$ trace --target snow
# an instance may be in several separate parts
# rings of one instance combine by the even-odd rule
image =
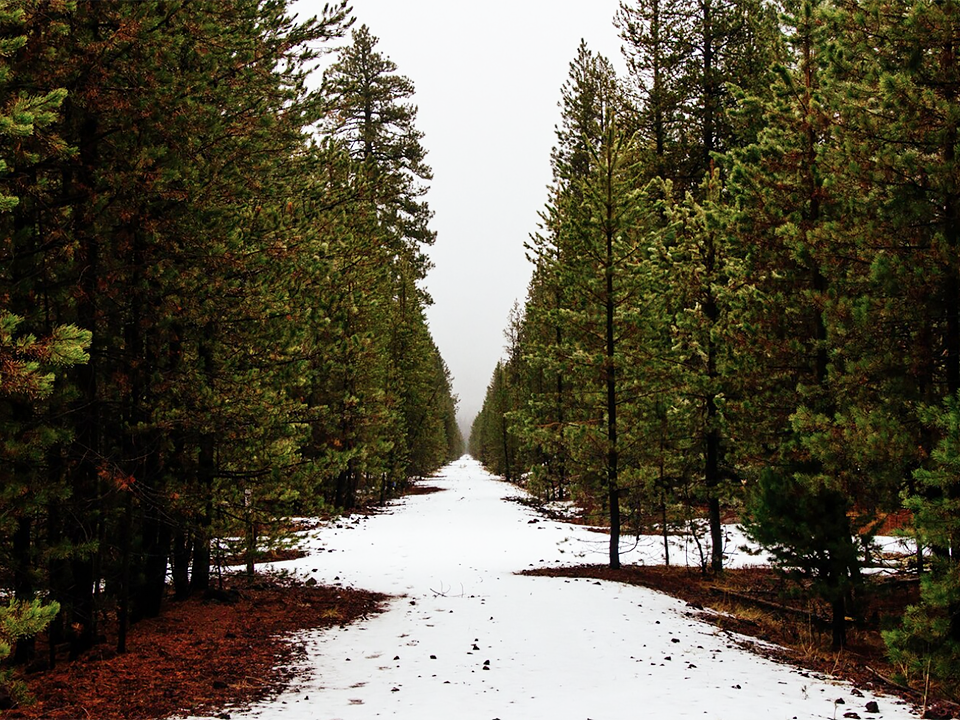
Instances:
[[[298,681],[279,696],[232,715],[236,717],[293,720],[336,720],[384,718],[483,720],[600,720],[626,718],[793,719],[843,717],[844,712],[889,719],[917,717],[898,699],[879,696],[854,697],[850,686],[765,660],[735,644],[738,638],[690,616],[686,603],[649,589],[591,580],[519,576],[514,573],[530,567],[604,562],[607,538],[583,527],[537,518],[534,511],[510,500],[522,492],[487,474],[477,462],[465,456],[429,481],[445,492],[407,497],[382,515],[350,518],[304,534],[309,556],[273,566],[322,583],[349,585],[394,595],[386,612],[351,626],[301,634],[296,640],[304,649]],[[651,548],[633,551],[645,561],[654,560],[662,549]],[[867,714],[863,708],[870,699],[879,702],[880,714]],[[758,559],[736,551],[730,559],[741,562]],[[636,539],[624,538],[625,551]]]

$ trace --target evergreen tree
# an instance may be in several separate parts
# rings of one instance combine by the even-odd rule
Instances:
[[[610,64],[581,45],[563,96],[565,127],[557,136],[560,142],[554,156],[556,183],[556,251],[553,257],[541,256],[543,263],[552,260],[558,283],[565,288],[567,305],[559,310],[570,343],[548,348],[566,377],[574,377],[584,416],[566,420],[566,430],[579,448],[585,473],[594,474],[604,491],[611,529],[610,566],[619,567],[621,464],[625,446],[623,425],[618,422],[618,411],[632,382],[625,357],[637,335],[635,268],[642,250],[647,208],[636,188],[634,135],[624,126],[625,104]]]
[[[915,514],[920,563],[923,544],[929,542],[934,556],[931,575],[923,580],[922,603],[908,612],[903,631],[890,634],[891,649],[916,670],[930,660],[932,673],[954,683],[957,675],[946,667],[954,653],[958,600],[955,580],[960,537],[943,514],[960,495],[960,487],[950,476],[953,407],[960,383],[960,276],[955,259],[960,238],[957,147],[959,113],[956,38],[960,10],[955,3],[835,2],[827,16],[831,34],[842,32],[845,41],[828,44],[831,75],[844,95],[836,154],[851,201],[842,228],[851,240],[850,298],[843,310],[845,403],[838,419],[847,441],[846,454],[869,474],[871,492],[899,490]]]
[[[252,236],[264,240],[264,224],[246,223],[247,235],[236,231],[242,205],[263,206],[263,189],[248,181],[255,176],[268,186],[302,142],[301,130],[307,122],[302,66],[312,55],[305,43],[334,35],[344,16],[343,7],[330,9],[322,21],[294,27],[281,5],[222,1],[183,6],[165,3],[26,4],[24,50],[12,72],[24,87],[65,87],[70,92],[56,131],[77,150],[69,154],[48,143],[46,155],[29,156],[19,177],[39,180],[10,216],[17,244],[35,250],[14,255],[35,264],[13,268],[34,285],[12,284],[18,299],[33,299],[29,321],[86,323],[95,332],[90,363],[64,378],[76,396],[73,447],[51,448],[44,461],[48,488],[62,481],[70,492],[69,513],[50,503],[44,543],[49,556],[51,589],[77,633],[76,652],[95,639],[101,586],[120,599],[121,647],[126,615],[157,612],[172,540],[196,536],[197,579],[205,575],[214,477],[263,476],[263,464],[290,462],[284,443],[292,428],[282,392],[265,386],[276,381],[286,358],[276,356],[270,372],[250,361],[277,337],[233,331],[279,316],[276,301],[253,303],[263,285],[250,283],[262,258],[277,244],[240,244]],[[220,453],[220,469],[214,464],[218,435],[234,440],[221,446],[240,453]],[[212,414],[226,408],[243,423],[217,422]],[[217,33],[216,53],[203,50],[205,33]],[[274,403],[278,413],[263,413],[264,403]],[[116,546],[119,565],[106,561]],[[194,472],[198,482],[182,482]]]
[[[749,142],[756,128],[731,111],[738,103],[730,88],[731,83],[760,93],[769,83],[768,70],[780,51],[774,8],[753,0],[639,0],[622,3],[617,16],[632,86],[638,94],[639,128],[653,154],[651,167],[659,176],[672,181],[679,197],[689,190],[695,192],[713,164],[713,155]]]
[[[646,2],[621,3],[615,21],[620,32],[632,90],[636,95],[638,133],[651,154],[649,165],[652,173],[662,178],[674,178],[684,164],[684,157],[689,154],[688,118],[684,112],[684,74],[689,61],[686,37],[692,32],[690,7],[668,0],[650,0]]]
[[[668,181],[680,200],[689,192],[688,205],[706,202],[714,206],[722,201],[720,192],[708,200],[705,194],[723,179],[709,180],[717,154],[751,141],[757,124],[743,120],[749,116],[730,112],[738,103],[731,84],[746,84],[759,90],[766,87],[769,76],[755,68],[769,68],[779,49],[775,18],[770,8],[753,0],[677,2],[645,0],[621,5],[618,20],[632,74],[631,80],[645,104],[640,105],[639,125],[647,140],[650,169]],[[723,234],[703,225],[693,234],[694,225],[685,223],[687,249],[675,252],[681,267],[667,273],[686,284],[668,289],[671,296],[685,298],[689,304],[675,308],[675,332],[685,333],[682,327],[697,322],[697,353],[703,356],[696,380],[689,372],[695,368],[689,362],[677,366],[685,377],[676,376],[676,384],[692,389],[702,405],[701,412],[687,415],[702,435],[693,444],[701,447],[703,494],[706,502],[711,534],[711,567],[718,572],[723,565],[720,499],[736,474],[731,467],[732,444],[724,434],[723,406],[727,390],[719,370],[729,349],[721,346],[725,313],[720,296],[729,280],[725,265],[731,254]],[[691,205],[688,215],[693,218],[700,212]]]
[[[515,463],[516,447],[511,431],[509,413],[515,409],[512,400],[513,393],[509,383],[509,372],[502,361],[497,364],[488,387],[482,408],[474,422],[471,432],[471,453],[494,473],[501,475],[508,481],[515,481],[520,477]]]
[[[10,642],[16,642],[15,662],[25,662],[33,651],[33,636],[49,623],[60,609],[56,602],[42,606],[37,596],[35,535],[46,505],[63,501],[64,485],[44,483],[44,463],[49,454],[69,441],[69,431],[58,406],[60,398],[54,400],[56,373],[87,360],[91,334],[72,325],[54,325],[49,317],[36,317],[35,255],[41,250],[18,233],[17,223],[10,223],[23,198],[28,204],[41,189],[41,181],[31,167],[61,155],[65,149],[62,140],[51,130],[66,94],[61,88],[39,94],[20,87],[12,69],[25,53],[28,39],[24,31],[31,3],[6,2],[0,8],[0,85],[7,99],[0,111],[0,220],[7,231],[0,247],[0,423],[4,440],[0,449],[0,528],[2,566],[12,569],[12,597],[0,620],[0,659],[10,654]],[[5,685],[11,681],[7,670],[0,677]],[[15,695],[22,695],[17,685],[12,686]],[[32,331],[44,334],[39,339]]]
[[[423,134],[415,127],[417,108],[408,101],[414,94],[413,82],[398,73],[396,64],[375,49],[378,41],[365,24],[352,32],[352,44],[342,49],[337,60],[324,74],[324,90],[329,108],[328,132],[344,142],[352,157],[363,163],[364,170],[373,181],[371,188],[391,250],[398,256],[406,255],[415,279],[420,279],[427,269],[426,258],[421,254],[420,245],[433,243],[434,234],[428,227],[431,214],[422,197],[426,191],[424,182],[432,179],[432,171],[425,162],[426,152],[421,143]]]
[[[65,638],[78,655],[98,638],[98,623],[108,609],[117,608],[121,652],[130,620],[159,613],[169,566],[177,598],[208,587],[215,536],[239,536],[251,571],[261,537],[290,513],[387,497],[411,474],[426,474],[459,452],[452,381],[426,326],[423,308],[428,299],[417,285],[427,267],[420,246],[432,239],[421,181],[429,178],[405,78],[384,78],[387,103],[395,109],[365,129],[369,152],[357,152],[346,125],[326,127],[326,137],[311,138],[339,102],[346,119],[351,107],[333,81],[318,93],[306,90],[306,75],[324,42],[343,34],[351,22],[344,2],[325,7],[319,18],[295,23],[285,1],[227,0],[74,3],[66,0],[16,0],[0,7],[0,82],[8,99],[1,111],[0,243],[0,423],[3,427],[0,550],[13,569],[18,600],[44,590],[60,604],[60,614],[51,627],[51,657]]]
[[[901,626],[883,633],[891,658],[905,668],[908,679],[925,680],[932,676],[953,689],[960,686],[960,577],[956,570],[956,560],[953,556],[941,555],[935,558],[933,572],[927,573],[921,578],[921,602],[906,609]],[[932,467],[915,471],[922,491],[906,499],[905,505],[916,514],[915,523],[920,532],[916,541],[938,548],[954,547],[960,531],[960,503],[953,489],[960,463],[960,410],[957,397],[946,398],[941,407],[928,407],[922,414],[923,419],[943,435],[932,455]]]
[[[529,286],[527,299],[522,312],[518,309],[514,323],[511,362],[518,366],[517,374],[522,378],[514,416],[514,425],[521,451],[531,466],[529,489],[548,500],[565,500],[569,491],[569,474],[571,467],[571,454],[566,435],[569,420],[574,417],[569,380],[562,362],[565,340],[569,339],[560,316],[566,294],[557,274],[556,245],[547,243],[542,236],[536,234],[528,245],[536,265]]]
[[[874,505],[870,491],[857,481],[858,472],[840,453],[827,451],[833,424],[844,401],[840,367],[833,362],[843,333],[837,329],[836,300],[848,291],[843,270],[845,251],[833,225],[842,198],[836,195],[831,109],[837,107],[834,89],[825,81],[822,10],[818,2],[802,2],[783,18],[793,60],[779,67],[768,99],[742,96],[744,106],[761,108],[766,126],[755,143],[730,153],[725,160],[731,179],[728,188],[736,201],[732,219],[748,282],[747,302],[739,308],[744,320],[741,355],[745,390],[735,409],[748,427],[738,428],[740,464],[756,485],[748,529],[764,544],[772,543],[779,563],[793,572],[816,577],[815,587],[833,607],[833,643],[837,648],[845,643],[845,617],[856,612],[850,601],[860,586],[861,544],[856,536],[869,530]],[[776,493],[787,493],[795,502],[789,523],[777,521],[775,511],[762,507],[765,502],[779,503]],[[823,524],[825,501],[847,509]],[[801,547],[796,544],[796,533],[808,535]]]
[[[396,484],[410,475],[419,475],[434,469],[449,449],[439,450],[440,434],[435,422],[436,400],[450,397],[449,381],[426,329],[423,309],[430,299],[418,286],[429,266],[422,248],[435,240],[428,224],[432,214],[422,198],[433,173],[426,164],[421,132],[416,129],[416,107],[409,102],[414,90],[412,81],[398,74],[396,64],[376,50],[378,40],[365,25],[352,32],[352,44],[342,49],[336,62],[325,72],[323,87],[327,97],[328,119],[325,129],[339,141],[358,165],[362,191],[375,210],[382,265],[390,270],[390,287],[379,311],[387,314],[388,329],[378,337],[387,338],[388,368],[382,388],[396,426],[388,473]]]

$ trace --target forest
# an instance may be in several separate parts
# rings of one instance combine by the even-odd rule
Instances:
[[[808,581],[832,609],[833,647],[843,647],[848,619],[857,617],[871,538],[889,516],[907,518],[902,531],[917,541],[912,571],[921,577],[920,600],[883,634],[891,657],[910,678],[933,677],[955,688],[960,684],[960,174],[957,158],[960,111],[960,3],[905,0],[624,0],[615,19],[628,71],[619,77],[610,61],[581,44],[562,88],[550,183],[538,230],[525,244],[533,272],[525,300],[507,318],[505,355],[494,371],[469,441],[470,452],[490,469],[547,500],[573,500],[610,528],[609,567],[620,567],[620,533],[689,531],[695,533],[705,574],[724,571],[722,523],[740,521],[786,575]]]
[[[332,515],[396,496],[409,482],[462,455],[450,374],[429,332],[423,312],[431,301],[421,284],[430,264],[424,250],[434,241],[425,194],[432,176],[411,100],[414,86],[377,47],[377,38],[338,0],[308,21],[293,20],[285,0],[144,0],[136,2],[78,2],[74,0],[1,0],[0,13],[0,586],[7,590],[0,614],[0,653],[22,664],[33,656],[35,632],[49,623],[50,665],[65,644],[73,658],[102,640],[100,624],[116,619],[120,653],[132,623],[161,613],[169,571],[175,599],[207,590],[227,555],[248,566],[292,516]]]

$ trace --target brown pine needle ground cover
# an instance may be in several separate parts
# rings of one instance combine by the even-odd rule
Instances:
[[[121,720],[165,717],[179,713],[224,713],[225,707],[243,705],[278,692],[289,682],[294,672],[283,668],[295,659],[300,649],[289,638],[295,631],[343,625],[379,612],[386,597],[375,593],[339,587],[310,587],[276,577],[259,575],[250,580],[238,575],[230,579],[228,587],[239,592],[223,602],[196,597],[182,602],[169,602],[162,616],[137,623],[130,629],[127,654],[115,655],[113,637],[75,661],[59,663],[55,669],[28,675],[24,677],[37,702],[29,707],[6,711],[5,718],[40,719],[95,718],[99,720]]]
[[[924,691],[905,687],[894,681],[899,671],[888,662],[880,631],[901,616],[905,606],[917,601],[918,585],[915,579],[873,579],[863,601],[863,621],[848,628],[848,646],[839,653],[832,651],[828,608],[767,568],[728,569],[720,575],[702,574],[698,568],[654,566],[626,566],[614,571],[603,565],[584,565],[575,567],[530,569],[519,574],[525,575],[606,580],[647,587],[687,601],[689,615],[710,622],[722,630],[762,640],[764,644],[744,642],[751,650],[771,659],[790,664],[811,672],[837,676],[858,686],[898,696],[924,710],[927,718],[960,718],[960,707],[932,686],[924,701]]]
[[[116,655],[115,628],[108,627],[106,641],[72,662],[62,658],[55,669],[22,675],[36,702],[32,705],[3,712],[3,717],[26,720],[92,718],[99,720],[136,720],[199,712],[227,717],[231,708],[243,706],[282,691],[296,673],[288,668],[301,650],[290,637],[298,631],[346,625],[381,611],[389,598],[381,594],[341,587],[308,586],[279,575],[257,575],[252,579],[236,573],[225,578],[228,602],[195,597],[181,602],[167,601],[162,616],[134,624],[129,631],[126,655]],[[290,559],[304,556],[298,548],[288,548],[257,558],[258,563]],[[437,493],[443,489],[416,481],[403,490],[404,496]],[[286,530],[297,531],[318,527],[320,521],[301,521]],[[360,509],[360,516],[384,511],[378,504]],[[48,649],[40,636],[37,657],[47,657]]]

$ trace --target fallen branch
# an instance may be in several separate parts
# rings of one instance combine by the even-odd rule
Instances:
[[[919,693],[915,690],[907,686],[905,686],[883,675],[869,666],[864,665],[864,668],[884,684],[914,696],[919,696]]]
[[[430,588],[431,592],[433,592],[435,596],[440,597],[450,597],[448,594],[450,590],[445,590],[442,582],[441,581],[440,591]],[[453,596],[463,598],[465,594],[465,590],[463,585],[461,582],[461,594],[458,596]]]
[[[864,665],[864,668],[883,683],[902,692],[906,693],[917,699],[922,699],[925,707],[927,698],[927,693],[922,693],[907,686],[905,686],[883,675],[869,666]],[[954,716],[960,715],[960,704],[945,699],[941,697],[936,700],[936,706],[945,706],[953,711]]]
[[[792,607],[771,601],[724,589],[711,586],[710,591],[715,594],[719,594],[769,609],[794,615],[801,616],[814,620],[826,627],[830,627],[832,623],[830,620],[810,611]]]

